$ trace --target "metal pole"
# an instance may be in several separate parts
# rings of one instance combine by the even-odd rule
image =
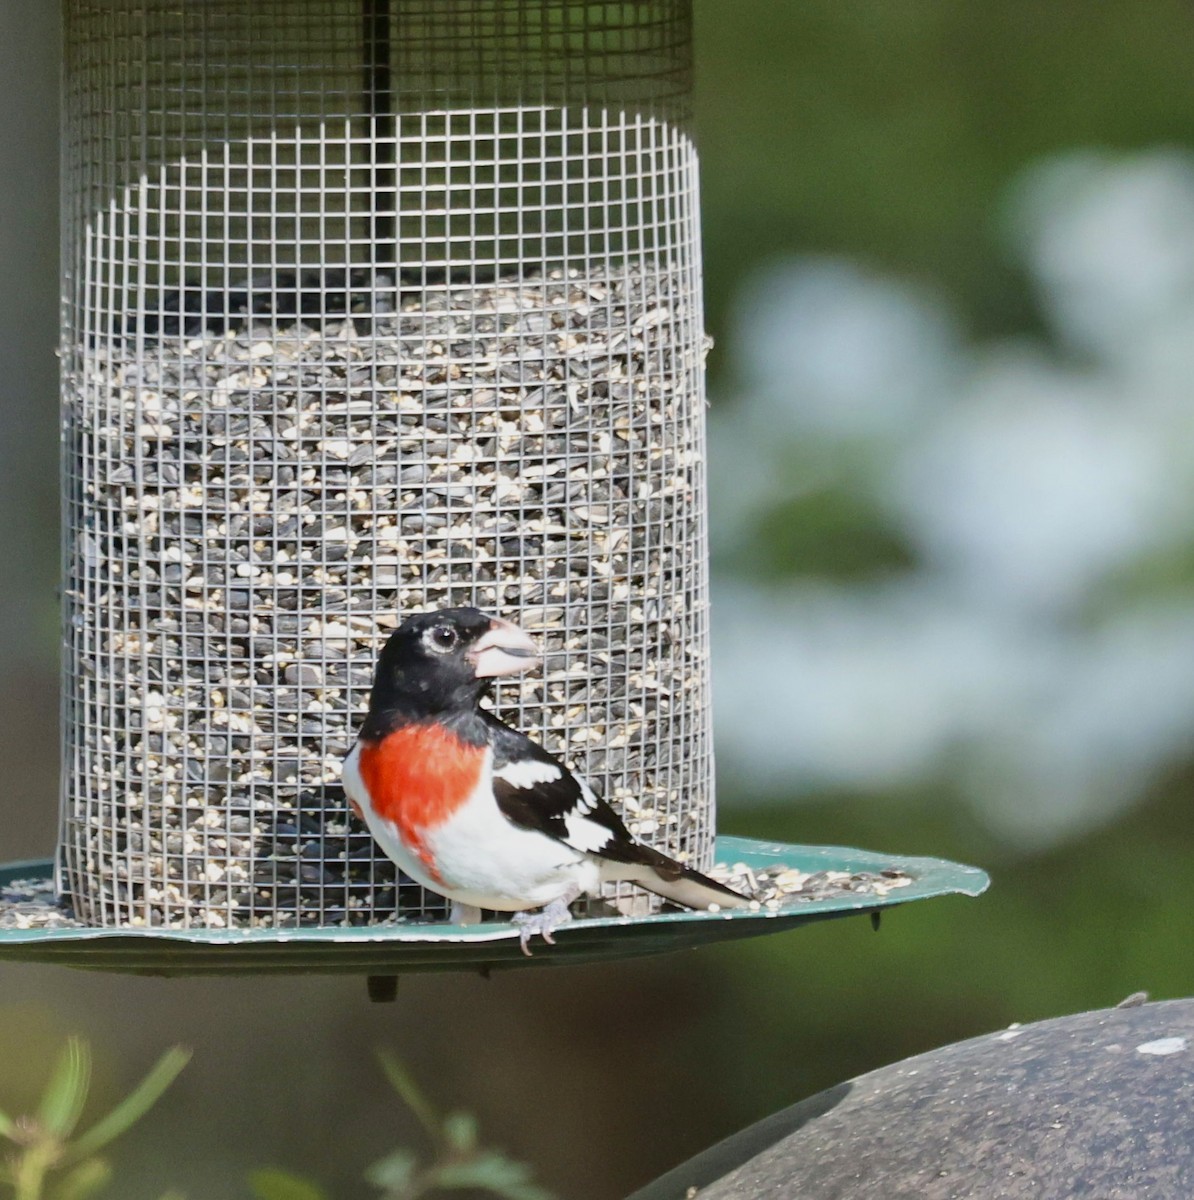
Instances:
[[[370,125],[370,144],[373,218],[371,256],[373,264],[397,264],[397,246],[395,240],[397,201],[395,182],[395,124],[393,103],[390,29],[392,0],[362,0],[363,88]]]

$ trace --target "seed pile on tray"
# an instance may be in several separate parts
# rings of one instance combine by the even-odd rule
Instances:
[[[779,865],[763,872],[753,872],[742,863],[733,865],[717,864],[709,871],[712,876],[753,898],[752,908],[772,911],[847,895],[883,897],[914,882],[912,876],[897,868],[874,872],[848,872],[831,870],[809,873]],[[86,926],[56,897],[51,880],[30,878],[0,885],[0,930],[27,929],[80,928]],[[380,915],[373,917],[373,923],[381,923],[384,918]]]
[[[908,886],[913,882],[913,876],[899,868],[888,868],[878,872],[831,870],[805,872],[784,866],[776,866],[764,871],[754,872],[744,862],[730,865],[716,864],[709,872],[712,877],[752,899],[751,908],[776,910],[785,905],[816,902],[848,895],[885,897],[893,890]]]
[[[52,879],[33,878],[16,880],[0,885],[0,930],[47,929],[68,929],[85,927],[85,923],[75,917],[72,910],[57,897]]]
[[[64,822],[66,876],[75,912],[92,924],[244,926],[363,923],[401,913],[439,917],[445,903],[396,875],[346,809],[338,774],[363,712],[377,651],[404,614],[450,604],[475,604],[516,620],[538,636],[548,656],[542,673],[498,692],[497,711],[584,771],[644,839],[699,865],[712,848],[700,366],[705,344],[682,273],[621,268],[403,291],[368,317],[261,323],[251,313],[205,326],[80,340],[68,362],[64,430],[68,500],[68,799]]]

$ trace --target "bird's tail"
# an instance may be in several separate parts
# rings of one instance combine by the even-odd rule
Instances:
[[[678,904],[697,910],[703,910],[716,903],[721,909],[743,907],[750,903],[749,898],[693,869],[686,867],[652,848],[637,844],[635,849],[642,853],[637,863],[623,865],[618,877],[631,880],[650,891]]]
[[[652,872],[646,873],[637,880],[641,886],[667,899],[696,910],[703,910],[714,904],[719,905],[722,909],[744,907],[750,903],[748,898],[729,888],[690,868],[683,868],[679,878],[669,879]]]

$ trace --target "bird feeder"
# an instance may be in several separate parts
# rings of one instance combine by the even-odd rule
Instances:
[[[65,0],[62,423],[64,497],[64,755],[57,885],[78,918],[94,929],[244,932],[254,944],[290,927],[403,929],[446,917],[446,902],[399,876],[348,811],[338,775],[365,708],[376,654],[403,615],[449,605],[474,605],[519,622],[543,644],[545,671],[496,695],[501,715],[582,771],[642,839],[704,871],[714,860],[705,490],[704,361],[696,160],[691,128],[691,0]],[[648,897],[625,887],[609,896],[615,922],[650,913]]]
[[[76,911],[97,925],[272,926],[442,913],[443,901],[404,883],[347,813],[338,773],[360,721],[378,651],[399,616],[449,605],[477,605],[538,630],[548,658],[542,677],[499,700],[514,722],[584,769],[646,839],[700,867],[711,864],[712,812],[704,514],[703,331],[697,262],[696,161],[688,126],[690,51],[686,5],[678,0],[621,5],[560,0],[78,0],[68,6],[66,288],[63,413],[66,477],[66,757],[61,877]]]

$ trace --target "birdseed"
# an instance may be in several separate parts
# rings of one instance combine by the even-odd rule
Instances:
[[[393,916],[442,917],[446,904],[396,873],[346,807],[339,772],[365,710],[374,662],[387,634],[410,612],[470,603],[513,619],[537,636],[546,654],[542,673],[498,689],[496,710],[588,776],[642,839],[698,867],[711,856],[712,817],[704,503],[703,337],[689,279],[682,273],[645,265],[514,278],[370,294],[365,316],[356,279],[340,288],[342,313],[312,317],[306,296],[263,315],[251,292],[238,313],[206,311],[213,299],[175,298],[175,318],[77,342],[65,360],[67,783],[63,822],[65,877],[73,910],[89,923],[225,927],[368,923]],[[623,902],[642,911],[642,895],[624,886]]]
[[[715,864],[709,872],[712,877],[752,897],[752,909],[774,911],[844,896],[883,897],[914,882],[911,874],[897,868],[876,872],[823,871],[808,873],[778,865],[754,874],[741,864]],[[25,879],[0,886],[0,930],[24,929],[87,928],[87,923],[76,918],[71,908],[56,896],[52,882],[47,879]],[[442,920],[446,914],[405,915],[404,920]],[[379,914],[369,923],[380,923],[383,919]],[[341,920],[339,924],[357,923]]]

